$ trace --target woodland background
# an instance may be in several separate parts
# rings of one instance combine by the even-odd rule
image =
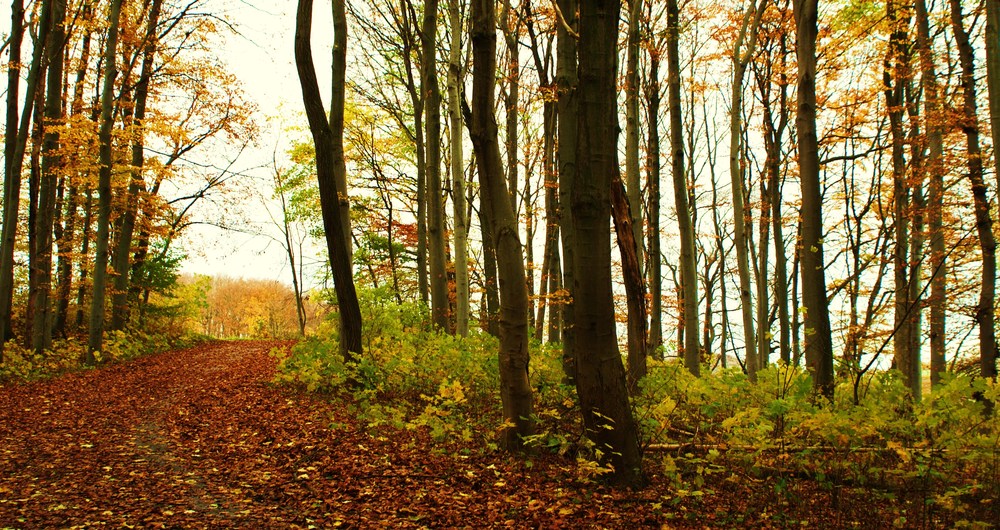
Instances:
[[[796,447],[855,451],[838,462],[872,450],[896,455],[864,464],[905,468],[903,480],[930,475],[917,461],[960,448],[973,456],[950,460],[949,498],[996,498],[996,425],[984,419],[996,398],[995,250],[1000,129],[1000,6],[997,2],[761,0],[750,2],[401,1],[332,2],[333,27],[313,27],[311,0],[298,1],[294,55],[306,114],[286,124],[290,145],[279,150],[256,143],[265,110],[253,107],[216,52],[221,38],[239,27],[199,0],[15,1],[3,45],[7,71],[0,299],[5,373],[12,377],[163,348],[193,334],[221,337],[305,337],[289,356],[280,356],[281,379],[313,390],[348,391],[372,422],[427,427],[438,436],[463,435],[449,419],[478,392],[500,432],[494,446],[518,452],[537,445],[575,455],[616,484],[643,484],[643,454],[655,447],[749,447],[757,459],[794,437]],[[241,152],[272,149],[267,198],[251,215],[268,218],[287,257],[288,284],[177,274],[184,255],[175,242],[196,222],[234,228],[252,189],[231,169]],[[332,58],[330,87],[319,87],[313,58]],[[313,31],[332,37],[331,50],[313,51]],[[752,386],[746,402],[726,401]],[[579,426],[563,426],[571,410]]]

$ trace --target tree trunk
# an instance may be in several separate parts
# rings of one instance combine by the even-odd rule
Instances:
[[[643,480],[638,434],[630,406],[625,374],[616,338],[611,268],[610,237],[608,226],[611,203],[609,195],[612,183],[618,172],[616,86],[618,21],[620,1],[596,1],[580,3],[579,48],[579,92],[577,178],[573,184],[570,211],[575,231],[574,282],[575,357],[577,362],[576,384],[587,435],[601,453],[600,463],[613,467],[613,481],[623,485],[641,485]]]
[[[100,165],[98,187],[99,198],[93,281],[88,346],[84,360],[87,365],[93,365],[96,360],[95,353],[103,349],[103,335],[105,324],[105,311],[111,202],[112,153],[111,136],[113,124],[113,106],[114,82],[117,75],[116,56],[122,0],[113,0],[110,8],[109,23],[104,59],[104,77],[102,89],[99,140]]]
[[[968,173],[974,201],[976,227],[982,254],[982,280],[979,299],[975,315],[979,328],[981,376],[995,380],[997,376],[997,347],[994,325],[994,308],[996,277],[996,242],[993,234],[988,192],[983,176],[982,154],[979,143],[979,131],[975,79],[974,52],[964,26],[960,0],[949,0],[951,23],[959,54],[962,71],[963,103],[963,116],[961,127],[966,136]]]
[[[453,232],[455,251],[454,259],[456,290],[456,332],[461,336],[467,336],[469,328],[469,290],[467,242],[468,224],[466,216],[466,193],[462,139],[461,89],[463,82],[462,53],[461,35],[463,34],[459,0],[449,0],[449,19],[452,39],[450,45],[448,87],[450,125],[450,134],[452,193],[454,220]]]
[[[798,78],[797,85],[798,109],[796,118],[800,175],[802,191],[801,217],[802,221],[802,303],[806,310],[805,321],[806,328],[805,345],[807,365],[813,376],[814,388],[828,399],[832,399],[834,390],[833,356],[832,339],[826,289],[823,251],[822,196],[816,127],[816,93],[815,89],[817,22],[817,0],[793,0],[793,10],[796,23]]]
[[[681,79],[679,55],[679,8],[677,0],[667,0],[667,52],[668,74],[668,101],[670,117],[670,142],[675,205],[680,239],[680,265],[683,307],[684,339],[682,351],[685,365],[692,374],[698,375],[700,371],[700,361],[697,281],[694,227],[692,220],[693,216],[688,201],[689,194],[684,165],[683,125],[680,90]]]
[[[624,180],[628,202],[631,207],[630,222],[633,232],[633,238],[638,248],[637,256],[640,275],[643,268],[643,221],[641,188],[640,184],[639,143],[639,78],[640,19],[644,5],[643,0],[630,0],[629,5],[627,42],[626,49],[625,96],[626,175]]]
[[[431,296],[432,320],[437,327],[443,330],[449,330],[450,306],[445,251],[444,209],[440,161],[441,146],[440,117],[441,98],[436,65],[437,43],[437,18],[438,4],[437,0],[429,0],[425,2],[421,34],[422,54],[421,66],[422,82],[422,91],[426,99],[424,107],[426,181],[427,227],[429,282]]]
[[[336,184],[337,161],[334,153],[343,153],[343,121],[336,122],[331,125],[324,112],[313,62],[310,42],[312,21],[312,0],[299,0],[296,21],[295,44],[295,59],[306,112],[315,147],[316,167],[324,230],[335,287],[340,316],[340,349],[345,361],[351,361],[362,352],[362,319],[352,274],[350,257],[342,221]],[[334,27],[343,29],[347,25],[337,19],[345,16],[344,0],[334,0]],[[335,39],[346,45],[346,35],[340,33]],[[343,79],[343,72],[334,72],[334,79]],[[343,106],[343,101],[333,101],[331,107]]]
[[[561,308],[563,324],[563,368],[568,384],[576,379],[577,361],[574,355],[576,339],[575,318],[576,307],[574,267],[576,239],[573,216],[567,212],[572,199],[572,192],[577,175],[578,133],[578,98],[577,45],[576,36],[569,30],[577,26],[578,0],[557,0],[560,22],[557,29],[557,61],[556,84],[557,90],[558,178],[560,213],[559,218],[563,257],[563,286],[567,293],[567,298]]]
[[[663,345],[662,299],[663,295],[660,226],[660,183],[661,173],[659,121],[661,94],[660,96],[659,68],[660,64],[659,53],[650,56],[649,77],[646,88],[647,108],[647,167],[648,201],[647,214],[649,226],[648,231],[648,270],[650,298],[650,327],[648,337],[649,344],[647,351],[655,355]]]
[[[635,234],[631,225],[631,211],[626,189],[620,178],[613,178],[611,185],[610,198],[612,206],[612,214],[621,260],[627,303],[627,377],[629,389],[633,392],[637,391],[639,381],[647,375],[647,330],[646,291],[639,259],[640,252],[638,243],[634,239]]]
[[[2,238],[0,242],[0,359],[5,341],[13,339],[13,329],[11,320],[14,289],[14,252],[18,222],[21,182],[24,155],[39,83],[39,78],[44,75],[43,62],[49,14],[47,9],[42,11],[38,34],[26,83],[24,106],[19,120],[17,110],[20,81],[20,57],[24,31],[24,10],[22,1],[16,0],[12,3],[12,25],[10,41],[10,61],[8,73],[7,112],[6,118],[5,141],[4,193]]]
[[[136,84],[133,98],[134,108],[131,125],[135,136],[132,141],[130,177],[125,202],[125,210],[122,214],[117,245],[112,257],[113,267],[116,273],[112,298],[112,313],[111,330],[122,330],[128,321],[129,313],[128,301],[130,272],[130,258],[132,254],[132,240],[138,215],[139,197],[140,192],[146,190],[143,175],[144,167],[145,133],[144,126],[149,88],[157,46],[156,35],[162,0],[153,0],[150,6],[142,56],[141,72]]]
[[[496,122],[493,114],[496,61],[495,7],[493,0],[474,0],[472,4],[470,32],[473,52],[473,93],[470,134],[477,159],[483,208],[488,218],[496,249],[501,306],[499,315],[500,339],[499,361],[501,398],[505,422],[509,424],[502,432],[501,443],[507,450],[521,450],[525,438],[533,432],[533,397],[528,375],[529,362],[527,312],[528,303],[522,249],[518,236],[516,219],[500,169],[501,163]]]
[[[58,173],[63,163],[58,151],[60,143],[60,129],[63,125],[64,113],[62,94],[64,57],[66,5],[66,0],[48,0],[42,4],[42,9],[50,10],[50,27],[46,52],[48,56],[47,87],[44,108],[44,138],[42,148],[42,175],[39,192],[38,217],[34,230],[36,258],[33,263],[36,283],[31,291],[33,295],[32,305],[35,309],[33,316],[31,345],[37,355],[51,348],[53,315],[51,301],[53,233],[57,185],[59,180]]]

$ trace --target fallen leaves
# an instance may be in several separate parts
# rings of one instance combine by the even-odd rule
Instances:
[[[669,481],[653,474],[650,487],[641,491],[616,491],[579,480],[571,458],[537,454],[529,461],[471,447],[434,443],[426,430],[368,430],[352,418],[344,405],[272,385],[274,361],[268,354],[275,342],[223,342],[167,353],[40,382],[0,387],[0,526],[73,528],[102,524],[124,527],[243,528],[692,528],[740,526],[767,527],[776,524],[761,509],[775,503],[771,485],[720,477],[708,496],[675,499]],[[767,507],[795,513],[795,519],[831,526],[817,500],[828,500],[828,492],[798,489],[799,503]],[[877,525],[863,511],[858,518],[843,517],[837,524],[860,520]],[[450,395],[459,396],[460,386],[453,386]]]

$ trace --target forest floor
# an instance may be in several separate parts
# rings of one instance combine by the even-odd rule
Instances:
[[[824,489],[809,479],[780,484],[724,471],[707,476],[703,494],[677,497],[678,485],[653,469],[648,487],[637,491],[612,489],[581,478],[568,459],[555,456],[511,457],[478,448],[436,444],[418,431],[368,430],[352,418],[345,404],[272,384],[276,362],[268,353],[277,342],[216,342],[92,370],[73,372],[51,380],[0,387],[0,528],[74,528],[98,526],[162,528],[886,528],[908,511],[906,499],[888,499],[859,488]],[[649,468],[657,467],[657,455],[649,455]],[[912,516],[904,526],[918,526]]]

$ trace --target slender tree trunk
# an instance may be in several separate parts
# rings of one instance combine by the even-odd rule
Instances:
[[[663,344],[662,299],[663,293],[660,228],[660,185],[661,173],[659,119],[661,102],[659,75],[660,58],[658,50],[650,56],[649,77],[646,88],[647,108],[647,169],[648,201],[647,214],[649,226],[648,231],[648,270],[650,298],[650,323],[648,352],[658,352]]]
[[[43,3],[42,8],[50,10],[51,28],[48,35],[47,52],[48,59],[47,80],[47,92],[44,107],[44,136],[42,148],[42,170],[39,197],[38,222],[33,226],[36,255],[34,276],[36,283],[32,291],[33,297],[32,304],[35,309],[33,316],[31,345],[37,355],[51,348],[53,318],[51,299],[54,213],[56,208],[56,195],[59,178],[57,174],[63,163],[58,151],[60,143],[60,129],[63,125],[64,113],[62,93],[64,60],[66,0],[49,0]]]
[[[429,0],[425,2],[421,33],[422,59],[421,63],[422,89],[425,99],[424,111],[426,180],[427,228],[429,279],[431,297],[432,319],[436,326],[443,330],[449,330],[450,308],[446,268],[444,212],[440,157],[441,149],[440,113],[441,99],[436,67],[437,45],[437,18],[438,4],[437,0]]]
[[[128,321],[129,314],[128,299],[129,292],[130,266],[129,260],[132,254],[132,241],[138,214],[140,192],[145,190],[145,183],[143,177],[144,166],[145,134],[144,126],[149,87],[154,68],[153,64],[157,46],[156,35],[162,0],[153,0],[150,6],[142,56],[141,72],[136,84],[133,98],[134,104],[132,123],[134,137],[131,148],[131,165],[130,176],[116,249],[112,257],[113,267],[116,273],[112,303],[113,308],[111,326],[112,331],[123,329]]]
[[[816,127],[816,42],[818,30],[817,15],[817,0],[793,0],[793,7],[796,24],[798,77],[798,109],[796,119],[798,141],[799,169],[802,191],[802,303],[806,310],[805,321],[806,328],[805,345],[807,364],[813,376],[814,388],[827,398],[832,400],[834,387],[832,338],[826,289],[823,249],[822,196]]]
[[[99,140],[100,165],[98,187],[99,198],[93,281],[88,346],[84,360],[87,365],[92,365],[96,362],[95,352],[102,351],[105,322],[105,311],[110,220],[112,199],[111,180],[113,167],[111,137],[113,122],[113,104],[114,82],[118,72],[116,62],[118,37],[122,0],[112,0],[109,17],[110,22],[107,35],[104,59],[104,77],[102,89]]]
[[[640,130],[639,121],[639,78],[640,19],[644,6],[643,0],[630,0],[629,5],[627,42],[626,49],[625,96],[626,175],[624,181],[631,210],[631,226],[634,233],[633,238],[638,246],[637,258],[639,270],[643,269],[643,222],[641,188],[640,184],[639,143]]]
[[[684,335],[683,356],[685,365],[690,372],[696,375],[700,374],[700,354],[698,328],[698,304],[695,244],[693,217],[688,200],[689,196],[687,181],[684,165],[683,125],[680,90],[681,78],[679,54],[679,8],[677,0],[667,0],[667,52],[668,74],[668,100],[670,120],[670,143],[675,206],[678,222],[678,229],[680,237],[680,262],[683,308]]]
[[[576,339],[575,318],[576,306],[576,283],[574,272],[576,236],[573,217],[568,211],[572,198],[572,192],[577,175],[578,131],[578,100],[577,45],[576,36],[569,31],[577,26],[578,0],[556,0],[560,19],[557,30],[557,61],[556,84],[557,90],[558,178],[560,213],[559,218],[563,257],[563,285],[568,295],[562,307],[563,333],[563,367],[567,382],[574,382],[577,371],[577,360],[574,355]]]
[[[533,432],[533,396],[528,376],[529,360],[528,348],[527,295],[522,248],[518,236],[516,218],[500,171],[501,163],[496,122],[493,114],[496,61],[495,7],[493,0],[474,0],[472,4],[470,32],[473,52],[473,95],[470,125],[470,135],[477,158],[482,199],[496,245],[499,287],[501,300],[500,319],[500,342],[499,359],[501,396],[504,418],[509,425],[503,429],[501,443],[509,450],[521,450],[525,438]]]
[[[647,331],[646,292],[639,260],[639,246],[634,238],[635,234],[631,225],[631,211],[625,187],[620,178],[613,178],[610,193],[613,220],[617,238],[626,293],[628,321],[627,326],[627,361],[628,367],[627,378],[630,390],[636,391],[640,380],[647,375]]]
[[[730,149],[729,160],[734,217],[734,236],[740,287],[740,304],[744,330],[747,372],[751,380],[756,380],[756,373],[761,367],[760,352],[765,349],[758,347],[758,339],[753,318],[753,308],[751,296],[749,245],[746,226],[749,212],[744,197],[744,171],[742,163],[743,152],[742,137],[743,132],[742,119],[743,82],[746,70],[755,50],[757,29],[766,2],[762,1],[756,10],[751,7],[745,12],[740,30],[733,51],[733,83],[731,89],[730,130]],[[758,322],[760,326],[764,327],[764,322]],[[746,51],[742,49],[746,41]]]
[[[22,1],[16,0],[12,4],[12,25],[10,41],[10,61],[8,73],[7,111],[5,132],[4,203],[2,237],[0,241],[0,355],[6,341],[13,338],[13,329],[11,321],[14,289],[14,251],[20,204],[21,176],[25,151],[37,92],[40,88],[39,79],[44,75],[43,62],[49,15],[48,10],[43,10],[25,88],[24,106],[19,120],[17,111],[20,82],[20,57],[24,31],[24,10]]]
[[[996,244],[993,232],[987,187],[983,177],[982,153],[979,143],[979,132],[975,78],[974,52],[964,26],[961,4],[960,0],[949,0],[951,23],[959,54],[962,69],[963,109],[962,129],[966,136],[968,173],[974,201],[976,227],[982,254],[982,281],[976,315],[979,330],[981,373],[982,377],[995,380],[997,376],[997,346],[994,323],[994,309],[996,278]]]
[[[462,142],[461,87],[463,80],[462,55],[462,23],[459,0],[449,0],[449,21],[451,28],[451,38],[449,60],[448,95],[449,99],[451,166],[454,226],[453,231],[455,254],[456,310],[456,332],[463,337],[468,334],[469,320],[469,290],[467,241],[468,225],[466,214],[464,159]]]
[[[987,72],[987,81],[992,145],[996,146],[1000,145],[1000,0],[986,0],[985,49]],[[994,162],[995,177],[997,181],[997,189],[1000,190],[1000,156],[993,156]]]
[[[330,123],[324,113],[311,53],[312,0],[299,0],[296,21],[295,48],[296,63],[306,112],[315,146],[317,175],[325,236],[334,280],[340,315],[340,351],[346,361],[350,361],[362,352],[361,330],[362,320],[351,269],[350,257],[339,207],[336,179],[337,164],[335,152],[343,153],[343,121]],[[335,19],[345,16],[344,0],[334,0],[335,28],[346,28],[345,24]],[[334,36],[346,45],[346,34]],[[343,100],[331,102],[331,107],[343,106]],[[343,79],[343,72],[334,72],[334,79]]]
[[[609,195],[612,183],[618,172],[616,87],[618,22],[621,5],[619,1],[596,1],[580,3],[579,56],[579,92],[577,178],[573,184],[570,210],[575,232],[576,244],[574,260],[575,338],[574,348],[577,365],[576,384],[587,435],[602,453],[601,463],[613,466],[613,481],[623,485],[640,485],[643,480],[638,434],[630,406],[625,374],[616,338],[611,271],[610,238],[608,227],[611,205]]]

